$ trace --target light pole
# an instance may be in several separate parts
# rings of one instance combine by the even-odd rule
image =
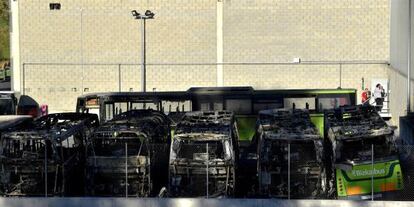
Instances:
[[[412,37],[411,38],[412,31],[411,33],[412,25],[412,12],[411,10],[412,4],[411,0],[408,0],[408,43],[408,48],[407,57],[408,55],[407,62],[408,60],[407,65],[407,116],[411,111],[411,71],[411,67],[412,61],[411,63]]]
[[[146,29],[145,24],[147,19],[153,19],[155,15],[154,13],[147,9],[144,15],[142,15],[135,10],[131,11],[131,12],[134,18],[137,19],[141,20],[141,88],[142,92],[146,92]]]

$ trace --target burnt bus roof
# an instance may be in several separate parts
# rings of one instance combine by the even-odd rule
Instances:
[[[326,124],[328,128],[333,133],[334,137],[330,137],[336,140],[353,140],[367,138],[374,138],[380,136],[389,135],[393,135],[395,127],[389,126],[381,117],[373,106],[365,106],[360,105],[356,106],[345,106],[330,110],[326,110],[325,113]]]
[[[251,93],[255,90],[252,87],[248,86],[242,86],[240,87],[192,87],[187,90],[187,92],[194,93],[206,93],[210,94],[213,93],[234,92]]]
[[[232,104],[235,104],[229,100],[244,101],[252,104],[251,109],[245,108],[251,112],[246,111],[242,112],[236,112],[244,115],[251,114],[254,110],[254,104],[259,103],[270,102],[274,104],[279,104],[282,108],[284,103],[283,98],[315,98],[315,110],[318,112],[319,108],[318,98],[332,98],[329,96],[333,95],[337,98],[342,97],[350,100],[347,104],[354,105],[356,104],[356,89],[291,89],[269,90],[255,90],[251,87],[194,87],[184,91],[144,92],[124,92],[96,93],[88,94],[78,97],[76,109],[78,112],[90,100],[97,99],[94,106],[114,102],[125,102],[154,103],[163,104],[163,101],[180,102],[190,102],[192,111],[197,111],[202,110],[201,108],[202,104],[217,102],[223,104],[221,109],[228,110]],[[102,116],[101,120],[105,120]]]
[[[356,93],[356,89],[290,89],[268,90],[255,90],[251,87],[193,87],[185,91],[181,91],[143,92],[116,92],[94,93],[86,94],[78,97],[79,99],[92,98],[105,98],[117,100],[123,100],[121,99],[130,100],[133,98],[138,100],[153,99],[161,99],[174,100],[189,99],[193,96],[235,96],[233,97],[241,96],[252,97],[250,98],[259,97],[272,95],[287,96],[292,97],[315,96],[315,94],[321,94]]]
[[[112,119],[107,122],[108,123],[120,123],[118,122],[127,123],[133,123],[140,122],[147,117],[150,117],[155,119],[164,121],[169,122],[168,118],[165,114],[155,110],[149,109],[141,109],[137,110],[131,110],[117,115]]]
[[[183,139],[196,140],[211,140],[230,139],[231,129],[232,129],[233,113],[228,111],[206,111],[202,112],[198,111],[196,112],[188,112],[178,124],[175,133],[175,138]]]
[[[239,87],[193,87],[187,90],[188,93],[200,95],[231,95],[244,94],[259,95],[280,94],[291,95],[322,94],[326,94],[349,93],[356,93],[357,89],[344,89],[340,88],[336,89],[274,89],[256,90],[252,87],[248,86],[243,86]]]
[[[277,140],[294,141],[304,141],[309,140],[322,139],[317,129],[312,123],[310,119],[309,113],[307,110],[295,109],[291,110],[283,109],[274,109],[272,110],[264,110],[259,112],[259,122],[260,126],[263,131],[265,139]]]
[[[159,99],[166,100],[174,100],[189,99],[189,98],[188,94],[184,91],[180,92],[176,91],[172,91],[170,92],[116,92],[96,93],[86,94],[78,97],[80,98],[77,99],[102,98],[107,99],[108,101],[112,100],[117,101],[123,101],[121,100],[129,101],[138,100],[136,101],[143,100],[151,100],[149,99],[155,100]]]
[[[202,97],[205,96],[212,97],[210,96],[217,97],[229,97],[229,96],[234,98],[245,97],[251,97],[254,93],[254,89],[251,87],[193,87],[189,89],[186,92],[192,96]]]
[[[41,140],[46,139],[52,139],[58,142],[60,142],[81,131],[85,126],[90,128],[98,126],[99,123],[97,115],[93,114],[67,113],[58,113],[56,114],[51,114],[41,117],[37,119],[32,122],[26,124],[20,125],[12,131],[3,134],[2,138],[15,139],[37,139]]]
[[[117,137],[114,132],[122,133],[126,132],[137,133],[144,136],[151,136],[155,133],[158,126],[165,125],[170,125],[171,121],[168,116],[161,112],[149,109],[143,109],[141,110],[132,110],[119,114],[112,119],[100,125],[94,132],[95,138],[99,137],[103,138],[114,139],[125,139],[125,137]]]
[[[256,99],[268,99],[272,97],[288,97],[292,98],[301,97],[314,97],[320,95],[341,94],[356,94],[358,90],[354,89],[280,89],[274,90],[255,90],[253,94],[253,98]]]

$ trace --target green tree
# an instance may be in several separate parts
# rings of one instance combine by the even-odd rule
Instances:
[[[0,18],[6,20],[8,20],[8,16],[9,2],[8,0],[1,0],[0,5]]]
[[[9,24],[8,26],[9,20],[9,1],[7,0],[0,0],[0,60],[5,59],[9,59],[10,54],[9,49],[10,51],[9,40]]]

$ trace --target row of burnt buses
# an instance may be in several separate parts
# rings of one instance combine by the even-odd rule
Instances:
[[[193,88],[183,92],[159,92],[141,93],[129,92],[90,94],[78,98],[76,113],[51,114],[34,120],[24,121],[2,131],[0,150],[0,191],[5,196],[87,196],[174,197],[260,197],[285,198],[349,198],[366,199],[373,195],[377,198],[403,190],[403,177],[393,133],[395,128],[388,126],[373,108],[356,106],[356,90],[350,89],[316,90],[254,90],[250,87],[232,87],[228,88]]]

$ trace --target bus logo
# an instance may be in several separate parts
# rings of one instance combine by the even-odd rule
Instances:
[[[352,170],[352,172],[351,172],[354,177],[370,176],[373,175],[380,175],[385,174],[385,169],[379,169],[379,170],[374,168],[373,170]]]

